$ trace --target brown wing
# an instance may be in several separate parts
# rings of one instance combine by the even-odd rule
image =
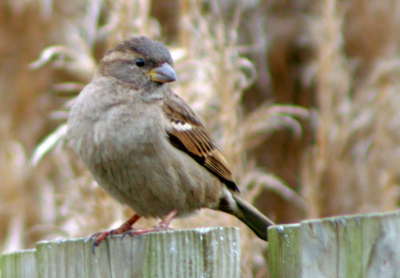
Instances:
[[[238,188],[232,180],[231,171],[230,167],[226,160],[216,146],[197,116],[185,102],[177,95],[172,91],[165,97],[164,102],[163,110],[167,120],[166,131],[172,144],[176,147],[186,152],[201,165],[205,167],[209,171],[215,175],[231,189],[235,191],[239,192]]]

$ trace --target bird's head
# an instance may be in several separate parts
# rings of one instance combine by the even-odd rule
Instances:
[[[176,74],[173,68],[173,61],[170,53],[164,45],[158,42],[143,36],[136,36],[125,40],[107,53],[99,63],[98,74],[105,76],[111,76],[123,81],[128,82],[136,87],[159,86],[177,80]]]

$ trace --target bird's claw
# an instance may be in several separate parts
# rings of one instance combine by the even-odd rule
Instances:
[[[121,226],[120,228],[107,231],[99,232],[92,235],[89,239],[89,241],[92,241],[93,238],[97,238],[96,239],[92,245],[91,248],[93,254],[95,254],[95,248],[99,246],[100,244],[107,236],[112,235],[120,234],[124,234],[130,231],[131,228],[127,229],[125,226]]]
[[[100,245],[99,244],[96,240],[95,242],[93,242],[91,246],[91,250],[93,254],[94,256],[95,254],[95,248]]]

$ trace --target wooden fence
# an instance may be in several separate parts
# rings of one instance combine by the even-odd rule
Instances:
[[[132,237],[126,236],[121,241],[121,236],[115,236],[107,239],[96,248],[95,255],[91,251],[91,242],[87,242],[85,238],[57,241],[46,241],[38,243],[35,250],[29,250],[7,254],[1,256],[1,278],[21,277],[26,278],[71,278],[75,277],[140,278],[194,277],[215,278],[231,277],[240,278],[240,234],[238,228],[226,227],[224,228],[209,228],[190,230],[171,231],[154,233]]]
[[[395,212],[346,216],[304,221],[299,224],[285,225],[277,225],[269,229],[269,264],[271,277],[336,278],[400,278],[400,211]]]
[[[3,255],[0,262],[1,278],[18,277],[28,278],[99,277],[145,277],[176,278],[174,277],[235,278],[240,277],[240,237],[238,228],[229,227],[161,232],[131,237],[127,236],[122,241],[119,235],[106,240],[97,248],[94,256],[91,251],[91,243],[81,239],[39,242],[34,250],[27,250]],[[269,269],[271,278],[315,278],[387,278],[400,278],[400,211],[396,212],[347,216],[304,221],[298,224],[284,225],[277,225],[269,229]]]

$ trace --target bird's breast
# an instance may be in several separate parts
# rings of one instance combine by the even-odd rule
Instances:
[[[99,185],[120,202],[129,206],[137,213],[145,217],[163,217],[173,209],[177,210],[179,215],[189,214],[201,208],[218,202],[221,188],[220,181],[186,154],[172,146],[168,140],[164,131],[162,112],[156,109],[152,111],[144,111],[142,106],[141,113],[131,114],[128,110],[122,109],[111,110],[105,115],[89,125],[87,123],[85,131],[80,133],[74,144],[75,148]]]

